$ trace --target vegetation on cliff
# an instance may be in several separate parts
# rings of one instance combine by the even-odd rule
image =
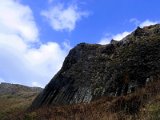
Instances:
[[[61,69],[53,78],[41,93],[34,101],[31,107],[36,108],[47,105],[50,106],[54,106],[71,104],[84,103],[89,103],[102,97],[112,97],[117,96],[126,95],[133,92],[137,89],[144,87],[147,83],[160,78],[160,25],[159,24],[151,26],[142,28],[138,27],[135,31],[120,41],[115,42],[111,41],[111,43],[106,45],[90,44],[83,43],[79,44],[71,50],[65,60]]]

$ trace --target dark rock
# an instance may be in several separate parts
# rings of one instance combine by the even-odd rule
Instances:
[[[117,41],[112,39],[110,43],[111,44],[117,44],[119,42]]]
[[[143,28],[137,28],[136,30],[121,41],[118,42],[112,41],[111,44],[106,45],[90,44],[83,43],[79,44],[71,50],[66,58],[60,71],[56,74],[45,88],[34,101],[31,107],[34,108],[39,107],[43,105],[59,105],[80,103],[85,102],[89,102],[97,99],[102,96],[115,96],[126,95],[127,93],[134,92],[136,88],[145,86],[147,78],[150,78],[159,74],[160,72],[160,35],[159,33],[160,29],[160,25],[156,25]]]

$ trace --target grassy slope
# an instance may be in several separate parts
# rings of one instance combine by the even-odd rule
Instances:
[[[1,95],[0,98],[0,120],[18,120],[16,119],[23,120],[98,120],[96,119],[103,120],[121,120],[119,119],[126,120],[131,120],[135,119],[146,120],[159,120],[160,118],[160,81],[156,81],[142,89],[138,90],[135,93],[124,96],[112,98],[105,97],[93,102],[89,104],[82,104],[57,107],[44,107],[40,109],[34,110],[30,112],[26,112],[26,110],[30,105],[33,100],[37,94],[37,92],[27,91],[28,92],[22,91],[16,94],[9,94]]]
[[[28,87],[19,85],[15,85],[11,84],[6,86],[7,85],[4,85],[0,84],[0,86],[1,92],[3,89],[3,92],[0,93],[0,120],[11,119],[8,117],[13,116],[17,116],[19,114],[24,112],[29,107],[33,100],[38,94],[39,92],[39,87],[38,90],[32,89]]]
[[[82,104],[65,106],[57,107],[44,107],[30,112],[26,112],[22,115],[18,117],[19,119],[30,120],[99,120],[133,120],[137,119],[144,120],[159,120],[160,118],[160,81],[156,81],[149,85],[144,88],[138,90],[134,93],[124,96],[112,98],[102,98],[89,104]],[[17,117],[13,118],[17,120]]]
[[[69,105],[57,107],[45,107],[35,110],[29,111],[31,112],[26,112],[27,109],[31,104],[34,98],[37,96],[38,92],[36,91],[31,90],[22,88],[18,86],[19,87],[14,87],[11,89],[17,89],[17,92],[13,93],[1,94],[0,97],[0,120],[54,120],[98,120],[96,119],[103,120],[133,120],[137,119],[144,120],[159,120],[160,118],[160,80],[153,82],[144,88],[138,90],[134,93],[126,95],[128,96],[112,97],[105,97],[98,100],[94,101],[89,104],[85,104]]]

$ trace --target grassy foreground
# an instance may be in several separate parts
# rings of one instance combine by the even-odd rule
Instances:
[[[39,93],[42,89],[40,88],[33,87],[29,87],[21,85],[15,84],[5,83],[1,83],[0,86],[0,120],[12,120],[12,117],[17,117],[18,114],[24,113],[31,104],[34,99]]]
[[[160,118],[160,81],[156,81],[148,85],[144,88],[138,90],[134,93],[126,95],[128,96],[112,97],[105,97],[87,104],[68,105],[64,106],[56,107],[48,107],[46,106],[39,109],[27,111],[25,111],[27,107],[31,103],[32,99],[29,99],[28,102],[22,100],[22,103],[18,102],[20,104],[18,104],[13,107],[9,107],[9,108],[13,115],[11,116],[12,120],[136,120],[134,119],[141,120],[159,120]],[[15,107],[21,108],[18,111],[20,112],[15,116],[16,109],[18,108]],[[17,108],[15,109],[11,109],[13,108]]]

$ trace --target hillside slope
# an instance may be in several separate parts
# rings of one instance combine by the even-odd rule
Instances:
[[[16,117],[12,117],[12,120],[160,120],[160,80],[157,79],[152,82],[146,85],[145,87],[138,89],[133,93],[129,94],[125,96],[106,97],[102,97],[99,99],[95,101],[93,101],[89,103],[83,103],[71,105],[57,106],[44,106],[37,109],[26,112]]]
[[[81,43],[71,50],[65,60],[61,69],[53,78],[45,88],[38,96],[34,101],[31,108],[36,108],[47,105],[52,106],[65,105],[72,104],[85,103],[89,103],[102,97],[112,97],[117,96],[126,95],[135,91],[140,88],[144,87],[147,83],[151,82],[160,78],[160,25],[158,24],[152,26],[141,28],[138,27],[135,31],[120,41],[116,41],[112,40],[110,44],[105,45],[91,44]]]
[[[29,87],[21,85],[15,84],[5,83],[1,83],[0,86],[0,120],[10,119],[8,118],[11,116],[15,116],[20,113],[25,111],[31,104],[33,100],[42,90],[42,88],[34,87]]]

